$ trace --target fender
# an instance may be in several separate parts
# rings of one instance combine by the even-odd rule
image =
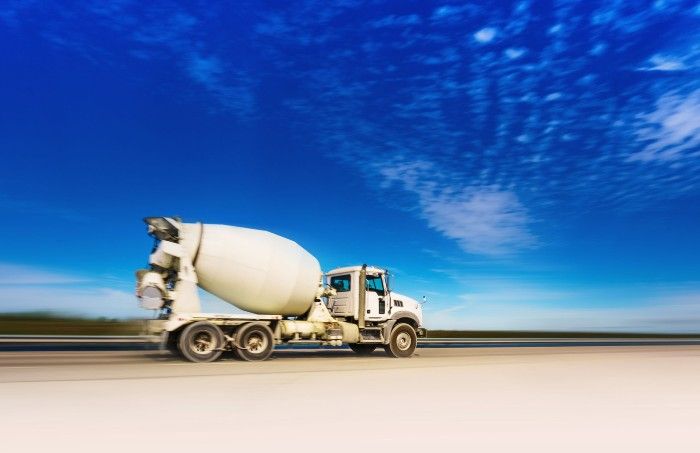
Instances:
[[[399,311],[391,315],[388,321],[384,324],[382,334],[383,332],[383,343],[388,344],[390,337],[391,332],[394,326],[399,319],[411,319],[415,323],[415,327],[420,325],[418,317],[414,314],[410,312],[406,311]]]

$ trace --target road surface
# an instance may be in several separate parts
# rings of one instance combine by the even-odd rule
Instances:
[[[110,352],[8,352],[0,354],[0,417],[3,451],[113,451],[124,452],[147,451],[320,451],[495,451],[700,452],[700,346],[576,347],[551,348],[481,348],[421,349],[410,359],[389,359],[380,353],[363,359],[347,351],[285,351],[262,363],[244,363],[229,359],[210,364],[183,363],[156,351]]]

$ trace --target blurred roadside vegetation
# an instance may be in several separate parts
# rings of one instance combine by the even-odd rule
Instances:
[[[675,333],[671,334],[663,333],[593,332],[542,331],[500,331],[496,330],[490,331],[448,330],[429,330],[427,338],[481,338],[486,339],[509,338],[528,338],[537,339],[566,338],[587,338],[591,339],[602,338],[618,338],[622,339],[631,338],[700,338],[700,333]]]
[[[0,313],[0,335],[139,335],[143,330],[143,320],[129,320],[110,318],[92,318],[64,315],[48,312],[25,312],[23,313]],[[428,338],[481,338],[485,339],[506,338],[592,338],[700,338],[700,333],[688,334],[587,332],[541,331],[508,331],[458,330],[428,330]]]
[[[104,318],[90,318],[62,315],[49,312],[25,312],[23,313],[0,313],[0,335],[86,335],[90,336],[101,335],[139,335],[142,330],[142,320],[127,320]]]

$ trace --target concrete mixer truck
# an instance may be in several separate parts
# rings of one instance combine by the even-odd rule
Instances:
[[[162,345],[184,359],[194,362],[216,361],[226,350],[245,361],[265,360],[271,355],[275,346],[283,344],[318,344],[332,346],[347,345],[358,354],[368,355],[381,346],[390,357],[409,357],[414,353],[418,337],[425,336],[421,306],[416,300],[392,291],[386,269],[364,265],[338,268],[322,274],[318,260],[295,242],[266,231],[232,226],[183,222],[177,217],[149,217],[144,220],[155,243],[149,258],[149,268],[137,271],[136,294],[142,308],[154,310],[154,319],[148,321],[149,333],[160,336]],[[201,313],[199,287],[249,314]]]

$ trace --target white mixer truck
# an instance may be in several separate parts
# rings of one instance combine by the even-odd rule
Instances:
[[[425,336],[421,305],[415,300],[390,290],[387,270],[365,265],[339,268],[322,275],[318,260],[293,241],[266,231],[231,226],[182,222],[179,218],[149,217],[144,219],[155,242],[149,261],[150,268],[137,271],[136,293],[142,307],[156,311],[155,319],[148,322],[149,333],[161,336],[162,344],[176,354],[192,362],[209,362],[218,359],[224,351],[231,351],[241,360],[251,361],[268,359],[275,345],[305,343],[339,346],[346,344],[358,354],[370,354],[381,345],[391,357],[409,357],[414,353],[418,337]],[[222,314],[202,313],[198,291],[199,287],[250,314]]]

